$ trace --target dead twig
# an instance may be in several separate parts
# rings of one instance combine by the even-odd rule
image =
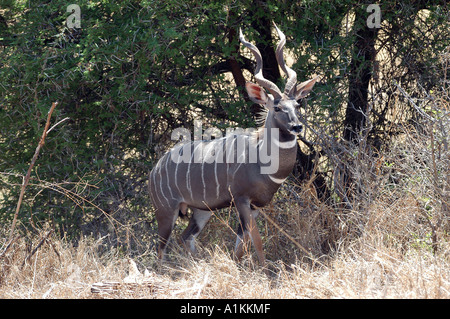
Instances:
[[[21,266],[23,269],[23,267],[27,261],[29,261],[31,258],[42,245],[48,238],[53,232],[54,231],[53,229],[48,232],[47,233],[41,240],[37,245],[25,259],[22,264]],[[59,253],[58,256],[59,258]]]
[[[7,244],[5,248],[0,254],[0,258],[2,258],[8,251],[12,245],[15,241],[20,238],[20,236],[16,236],[14,239],[10,240],[8,244]]]
[[[34,165],[39,154],[40,150],[43,146],[49,129],[50,124],[51,116],[54,110],[58,103],[59,102],[53,102],[51,107],[48,113],[46,124],[42,135],[39,143],[36,149],[30,165],[28,169],[27,173],[23,181],[19,198],[11,227],[9,238],[9,243],[13,238],[13,236],[16,223],[21,204],[23,199],[24,193],[29,181],[32,169]]]

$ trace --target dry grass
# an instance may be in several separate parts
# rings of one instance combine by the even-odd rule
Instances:
[[[450,262],[448,249],[442,250],[436,255],[425,249],[412,249],[405,252],[380,238],[370,235],[363,236],[344,249],[337,251],[334,256],[318,263],[298,262],[288,265],[281,262],[270,263],[271,275],[267,276],[260,268],[254,267],[248,260],[239,265],[231,258],[229,253],[216,246],[202,251],[201,258],[195,259],[178,253],[174,258],[174,263],[148,269],[144,274],[144,267],[139,263],[140,274],[133,273],[127,258],[114,250],[100,257],[97,252],[100,242],[82,238],[77,248],[55,238],[50,239],[51,244],[42,245],[30,261],[21,266],[28,254],[25,240],[19,239],[1,263],[0,298],[208,298],[450,298]],[[91,287],[95,282],[122,282],[122,287],[111,293],[101,294],[91,294]],[[127,286],[123,282],[135,282],[141,285]]]

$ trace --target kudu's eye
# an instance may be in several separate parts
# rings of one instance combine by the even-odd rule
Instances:
[[[281,108],[277,106],[274,106],[273,108],[275,112],[277,112],[281,111]]]

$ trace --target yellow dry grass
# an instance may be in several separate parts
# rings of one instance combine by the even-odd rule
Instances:
[[[440,234],[439,247],[434,255],[427,233],[428,227],[420,217],[420,208],[416,198],[406,196],[393,199],[393,194],[383,194],[383,198],[371,204],[365,213],[347,212],[347,216],[337,215],[334,209],[323,205],[304,211],[316,201],[306,199],[302,206],[276,201],[278,207],[264,211],[271,221],[281,225],[288,237],[267,222],[260,225],[265,241],[269,274],[259,267],[251,252],[239,263],[232,258],[232,230],[217,218],[213,219],[200,239],[198,256],[194,258],[186,253],[173,240],[170,248],[168,261],[162,264],[157,263],[156,253],[152,251],[131,260],[121,250],[112,249],[106,252],[102,239],[81,238],[76,245],[51,234],[29,259],[32,248],[49,232],[43,229],[39,235],[17,238],[7,251],[0,259],[0,298],[75,298],[79,299],[100,298],[340,298],[450,298],[450,249],[445,234]],[[335,246],[326,254],[320,254],[318,247],[319,238],[335,237]],[[94,293],[90,290],[97,283],[116,285],[114,291]],[[357,235],[350,224],[361,223],[363,230]],[[223,235],[222,240],[211,240],[215,230]],[[2,242],[6,242],[6,228],[2,236]],[[296,245],[304,247],[310,254],[306,253]],[[333,218],[337,224],[332,228]],[[281,208],[284,215],[278,215]]]
[[[143,265],[137,265],[141,272],[133,275],[128,259],[113,251],[100,257],[96,252],[99,243],[89,239],[82,239],[77,248],[55,238],[51,238],[52,247],[48,244],[43,245],[30,260],[22,266],[23,261],[27,255],[24,241],[20,240],[15,244],[14,251],[1,261],[2,272],[0,286],[0,298],[187,298],[389,298],[450,298],[450,270],[448,249],[443,249],[435,256],[429,251],[421,249],[414,249],[404,252],[390,245],[386,245],[384,239],[369,235],[361,238],[346,248],[336,252],[334,256],[318,263],[298,262],[288,265],[278,262],[270,262],[271,274],[267,276],[262,270],[248,262],[238,264],[231,258],[229,253],[216,246],[203,250],[201,258],[195,259],[182,255],[176,256],[176,263],[148,269],[144,272]],[[117,282],[122,285],[114,292],[98,294],[91,293],[92,284],[100,282]],[[136,282],[134,286],[129,286],[129,282]]]

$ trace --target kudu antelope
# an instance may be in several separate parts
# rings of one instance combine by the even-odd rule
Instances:
[[[158,254],[161,259],[177,218],[182,214],[186,216],[187,208],[191,208],[193,212],[188,225],[182,235],[182,240],[191,251],[195,254],[195,239],[206,225],[212,214],[212,210],[229,207],[233,203],[237,209],[240,225],[237,231],[235,254],[239,260],[244,254],[243,244],[250,238],[255,248],[260,264],[264,266],[264,256],[261,238],[254,219],[258,216],[258,207],[262,207],[270,202],[274,194],[292,171],[296,159],[297,145],[296,135],[300,133],[302,127],[296,114],[297,101],[307,96],[318,79],[318,76],[297,85],[296,72],[286,66],[283,56],[283,50],[286,40],[285,35],[275,26],[280,39],[276,51],[277,62],[287,76],[284,93],[272,82],[264,78],[262,71],[262,56],[256,46],[246,41],[240,29],[240,40],[253,54],[256,60],[255,78],[258,84],[247,82],[246,89],[251,100],[265,107],[267,112],[264,124],[259,130],[251,133],[233,134],[207,141],[198,140],[176,146],[161,158],[151,172],[149,178],[149,189],[158,225],[159,243]],[[263,162],[261,151],[270,149],[277,157],[275,170],[267,169],[267,159]],[[179,156],[189,160],[173,160]]]

